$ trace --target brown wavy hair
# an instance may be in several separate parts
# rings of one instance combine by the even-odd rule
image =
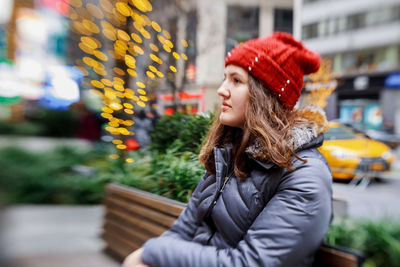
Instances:
[[[297,156],[290,141],[291,137],[291,129],[294,127],[309,127],[310,121],[300,117],[297,110],[287,110],[271,92],[254,77],[249,74],[249,101],[246,110],[245,122],[243,129],[227,126],[222,124],[219,119],[219,111],[211,128],[209,131],[199,155],[199,159],[209,173],[215,174],[214,147],[222,147],[227,144],[232,144],[232,152],[235,176],[242,178],[246,178],[249,174],[249,167],[246,163],[246,148],[252,145],[256,144],[260,152],[256,159],[265,162],[271,162],[282,168],[292,168],[291,163],[293,157],[305,161]]]

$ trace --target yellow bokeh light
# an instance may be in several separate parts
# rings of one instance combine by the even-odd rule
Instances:
[[[111,13],[113,8],[113,7],[112,3],[108,0],[99,0],[99,2],[102,8],[107,12]]]
[[[117,37],[115,32],[111,30],[107,29],[103,29],[103,31],[102,32],[104,36],[108,39],[112,41],[115,41]]]
[[[138,43],[142,43],[142,39],[138,34],[134,33],[132,33],[131,36],[134,41]]]
[[[131,158],[127,158],[126,161],[128,163],[133,163],[134,161],[135,160]]]
[[[165,43],[168,47],[173,48],[174,46],[170,40],[166,40]]]
[[[178,53],[176,52],[174,52],[172,53],[174,58],[176,59],[180,59],[180,57]]]
[[[161,32],[161,28],[159,24],[157,22],[153,21],[152,20],[151,25],[155,31],[160,32]]]
[[[112,141],[112,143],[118,145],[118,144],[122,144],[124,142],[122,140],[116,139]]]
[[[137,105],[141,107],[145,107],[146,104],[145,103],[141,101],[137,101]]]
[[[106,91],[105,92],[105,97],[108,99],[112,100],[116,100],[117,98],[116,93],[112,90],[108,90]]]
[[[138,89],[137,92],[142,95],[146,95],[146,91],[142,89]]]
[[[141,33],[144,38],[148,39],[152,38],[151,37],[150,33],[143,28],[139,31]]]
[[[73,24],[73,28],[80,34],[85,35],[92,35],[92,32],[86,29],[81,22],[77,21],[76,20]]]
[[[104,84],[99,81],[95,80],[93,80],[89,83],[92,83],[90,84],[96,87],[101,89],[105,87]]]
[[[160,43],[165,44],[166,39],[161,35],[159,33],[157,36],[157,40],[158,39]]]
[[[106,29],[111,31],[115,31],[115,30],[114,26],[110,23],[104,20],[103,19],[100,23],[103,29]]]
[[[106,76],[107,74],[107,73],[104,68],[98,67],[96,67],[92,70],[98,74],[102,76]]]
[[[144,53],[143,49],[139,46],[138,45],[134,45],[133,48],[135,52],[141,55],[145,54]]]
[[[115,89],[121,92],[125,91],[124,90],[124,86],[123,85],[119,83],[115,83],[114,86]]]
[[[110,108],[112,108],[114,110],[120,110],[124,107],[120,104],[118,103],[112,103],[110,104]]]
[[[131,0],[131,1],[135,7],[139,10],[143,12],[147,12],[152,11],[152,7],[151,3],[147,0]]]
[[[96,34],[100,32],[100,30],[98,26],[96,24],[89,20],[85,19],[82,22],[83,26],[88,30],[91,32],[95,33]]]
[[[102,107],[102,111],[106,113],[112,113],[115,111],[111,109],[112,108],[106,107]]]
[[[95,40],[94,42],[94,38],[89,37],[85,36],[84,36],[80,38],[81,42],[88,47],[92,49],[96,49],[99,48]]]
[[[155,73],[158,75],[156,76],[160,76],[158,77],[162,78],[164,77],[164,74],[161,72],[159,71]]]
[[[160,58],[155,55],[151,53],[150,52],[149,56],[151,59],[159,64],[162,64],[163,62]]]
[[[166,45],[163,45],[164,50],[169,53],[171,52],[171,48],[165,44]]]
[[[187,58],[186,54],[182,53],[181,55],[182,57],[185,61],[188,60],[188,56]]]
[[[135,123],[131,120],[126,120],[124,123],[124,125],[128,126],[128,127],[133,125]]]
[[[136,68],[136,59],[133,57],[129,55],[125,55],[125,62],[128,67],[132,68]]]
[[[114,83],[125,84],[125,81],[122,79],[118,77],[113,77]]]
[[[156,73],[158,71],[157,68],[153,67],[155,66],[150,65],[149,68],[151,71]]]
[[[145,96],[139,96],[139,97],[141,100],[146,102],[147,100],[148,102],[148,98]]]
[[[122,105],[129,109],[132,109],[133,107],[133,105],[129,103],[125,103]]]
[[[125,75],[125,74],[124,70],[120,69],[122,68],[114,67],[113,70],[115,73],[121,76]]]
[[[107,55],[102,52],[98,50],[94,50],[96,51],[93,51],[93,55],[97,57],[99,59],[105,61],[109,60],[108,59]]]
[[[113,46],[126,51],[128,48],[127,44],[123,41],[119,40],[116,40],[114,44],[115,45]]]
[[[127,17],[131,15],[132,10],[128,4],[123,2],[117,2],[116,4],[116,8],[118,11],[119,12],[123,15]]]
[[[112,122],[108,122],[108,125],[112,127],[119,127],[119,123],[118,123],[114,121]]]
[[[132,76],[133,77],[137,77],[137,74],[135,70],[131,69],[127,69],[128,74]]]
[[[170,34],[167,30],[163,30],[162,32],[164,36],[168,39],[171,39],[171,35]]]
[[[182,43],[184,47],[188,47],[188,44],[186,40],[182,39],[181,42]]]
[[[122,144],[120,144],[116,146],[116,148],[122,150],[127,148],[127,146]]]
[[[121,128],[118,128],[119,133],[123,134],[124,135],[128,135],[131,133],[125,128],[119,127]]]
[[[102,11],[100,8],[93,4],[90,3],[86,5],[86,8],[88,11],[92,16],[98,18],[96,19],[101,19],[105,16],[104,15]]]
[[[69,3],[70,5],[76,8],[80,8],[82,5],[82,4],[81,0],[70,0]]]
[[[152,23],[152,22],[146,15],[142,14],[141,17],[143,19],[144,23],[144,25],[151,25]]]
[[[101,113],[101,116],[107,119],[109,119],[113,117],[111,114],[107,113]]]
[[[117,154],[110,154],[109,157],[111,159],[118,159],[119,157],[119,155]]]
[[[88,47],[86,44],[81,42],[81,43],[78,44],[79,48],[84,52],[88,54],[91,54],[92,56],[93,52],[93,48]]]
[[[136,82],[136,85],[141,88],[145,88],[146,87],[144,83],[140,82]]]
[[[150,72],[151,71],[146,71],[146,74],[149,78],[154,79],[155,77],[154,73]]]
[[[169,67],[171,71],[176,72],[177,72],[177,69],[173,66],[171,66]]]
[[[149,44],[151,45],[149,45],[151,49],[155,52],[158,52],[159,50],[157,46],[152,43]]]
[[[109,86],[109,87],[113,85],[113,82],[107,79],[104,78],[100,80],[104,85]]]
[[[132,114],[134,113],[133,110],[129,109],[124,109],[124,112],[131,115]]]
[[[117,34],[118,38],[122,40],[127,42],[128,40],[129,42],[130,38],[129,34],[122,30],[118,29],[117,32]]]

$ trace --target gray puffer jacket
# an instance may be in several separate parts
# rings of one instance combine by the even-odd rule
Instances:
[[[248,153],[252,166],[251,176],[246,179],[240,179],[229,173],[231,158],[231,147],[215,148],[216,175],[206,173],[197,186],[187,207],[169,230],[159,237],[145,242],[142,260],[153,267],[168,267],[259,266],[312,266],[315,252],[320,245],[331,221],[332,212],[331,195],[331,174],[325,159],[316,148],[323,143],[323,134],[304,144],[296,151],[300,157],[306,159],[307,164],[295,159],[293,165],[296,169],[292,171],[280,168],[274,164],[261,162],[252,157],[252,153]],[[205,217],[211,205],[214,206],[210,215],[212,223],[206,223]],[[216,200],[215,197],[223,186],[222,192]],[[226,176],[231,177],[223,187]]]

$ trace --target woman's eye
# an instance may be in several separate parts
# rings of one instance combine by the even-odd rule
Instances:
[[[234,83],[240,83],[240,80],[236,78],[233,79]]]

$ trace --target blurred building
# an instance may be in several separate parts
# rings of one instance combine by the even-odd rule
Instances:
[[[179,66],[175,84],[177,88],[183,88],[184,92],[181,96],[182,105],[193,111],[214,111],[220,103],[217,97],[216,91],[222,82],[225,56],[227,52],[240,43],[256,37],[266,36],[276,31],[293,32],[293,0],[249,0],[245,1],[237,0],[204,0],[200,1],[188,0],[179,2],[174,1],[180,10],[168,12],[173,8],[162,1],[159,1],[166,6],[159,11],[160,17],[156,12],[161,8],[156,6],[158,1],[154,1],[154,15],[159,20],[167,20],[161,25],[176,23],[176,40],[186,39],[190,45],[187,49],[188,61]],[[168,96],[164,95],[160,105],[166,107],[170,104]]]
[[[295,0],[295,13],[300,19],[301,27],[295,27],[295,36],[300,37],[308,47],[318,52],[323,56],[333,60],[333,69],[340,75],[339,84],[334,94],[330,97],[327,111],[329,119],[339,118],[345,122],[362,124],[369,128],[379,128],[383,127],[396,128],[400,134],[400,0],[339,0],[335,1],[325,0]]]

